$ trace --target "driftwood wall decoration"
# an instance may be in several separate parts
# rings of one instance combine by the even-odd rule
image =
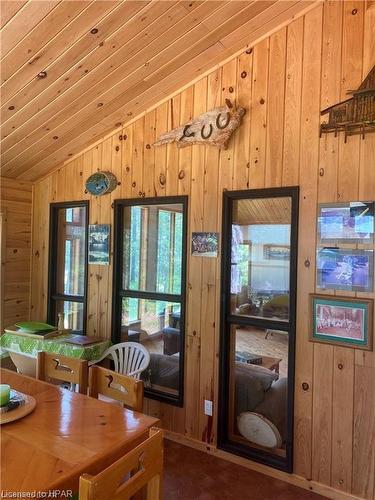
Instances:
[[[345,142],[347,141],[347,137],[351,135],[361,134],[364,140],[366,133],[375,132],[375,65],[357,90],[347,92],[353,96],[346,100],[321,111],[322,116],[328,115],[328,122],[324,120],[320,128],[320,136],[324,133],[334,133],[335,137],[340,131],[344,131],[345,135]]]
[[[195,144],[208,144],[216,146],[222,149],[227,149],[229,140],[233,132],[240,126],[242,118],[246,112],[243,107],[234,107],[230,100],[226,99],[226,105],[212,110],[202,114],[190,122],[174,129],[161,135],[153,145],[157,146],[169,143],[176,142],[178,147],[184,147]]]

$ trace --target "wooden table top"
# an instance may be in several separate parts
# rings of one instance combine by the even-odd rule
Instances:
[[[78,491],[79,476],[84,472],[95,474],[109,465],[146,438],[148,429],[158,423],[157,419],[138,413],[83,395],[0,368],[1,383],[7,383],[14,389],[33,396],[37,402],[35,410],[24,418],[1,426],[1,489],[5,491],[41,491],[59,489]]]

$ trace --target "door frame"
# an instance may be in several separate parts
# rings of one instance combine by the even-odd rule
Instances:
[[[299,186],[290,187],[229,191],[223,192],[222,235],[221,288],[220,301],[220,319],[219,384],[218,419],[218,448],[226,451],[261,463],[289,473],[293,472],[293,447],[294,413],[295,365],[295,355],[297,283],[297,265]],[[230,440],[228,433],[229,394],[230,328],[233,324],[288,331],[289,344],[288,349],[288,382],[286,457],[277,456],[262,449],[240,444]],[[291,197],[290,267],[289,298],[289,322],[260,318],[251,318],[238,316],[232,313],[230,308],[231,254],[232,242],[231,234],[233,207],[233,201],[244,199],[274,198],[277,197]]]

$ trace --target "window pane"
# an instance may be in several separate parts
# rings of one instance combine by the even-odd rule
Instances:
[[[171,275],[170,271],[171,259],[171,238],[173,229],[171,227],[171,212],[163,210],[158,210],[158,232],[157,255],[157,291],[167,293],[170,289],[170,281]]]
[[[289,286],[290,250],[291,199],[287,197],[261,199],[246,199],[234,201],[233,206],[231,263],[231,309],[232,313],[241,315],[262,317],[280,320],[289,320]]]
[[[128,290],[148,291],[161,293],[176,294],[181,294],[182,249],[183,225],[182,204],[173,204],[161,205],[147,205],[128,207],[124,207],[123,218],[124,222],[123,229],[123,270],[122,283],[123,289]]]
[[[56,292],[60,294],[84,296],[85,274],[86,238],[86,211],[85,207],[66,208],[58,209],[57,220],[56,264]]]
[[[120,342],[131,341],[140,342],[150,352],[151,360],[148,369],[141,375],[146,387],[169,393],[173,395],[178,395],[179,385],[181,336],[180,323],[181,304],[155,300],[127,298],[122,299],[121,335]]]
[[[172,293],[181,294],[181,283],[182,261],[182,246],[183,224],[183,217],[181,213],[175,213],[175,221],[174,244],[174,253],[173,260],[174,258],[173,279],[173,285]]]
[[[287,438],[287,404],[288,370],[288,333],[283,331],[261,329],[253,327],[245,327],[236,325],[231,327],[230,337],[231,353],[229,377],[229,398],[228,427],[231,440],[252,447],[264,449],[276,455],[284,457]]]
[[[63,313],[64,317],[64,328],[82,332],[83,330],[83,319],[84,307],[83,303],[74,302],[68,301],[62,301],[58,300],[60,301],[56,301],[56,311],[55,324],[58,325],[58,313]]]

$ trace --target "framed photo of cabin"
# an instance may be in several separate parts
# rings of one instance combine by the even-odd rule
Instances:
[[[334,244],[338,245],[344,243],[374,243],[374,202],[367,202],[357,201],[359,202],[335,203],[319,204],[318,219],[318,243],[323,244]]]
[[[316,294],[310,294],[310,316],[309,341],[338,345],[366,350],[373,350],[373,299],[363,299],[322,295]]]
[[[373,272],[374,250],[345,249],[334,247],[326,247],[318,249],[317,254],[317,287],[321,289],[328,289],[352,291],[373,292]]]

